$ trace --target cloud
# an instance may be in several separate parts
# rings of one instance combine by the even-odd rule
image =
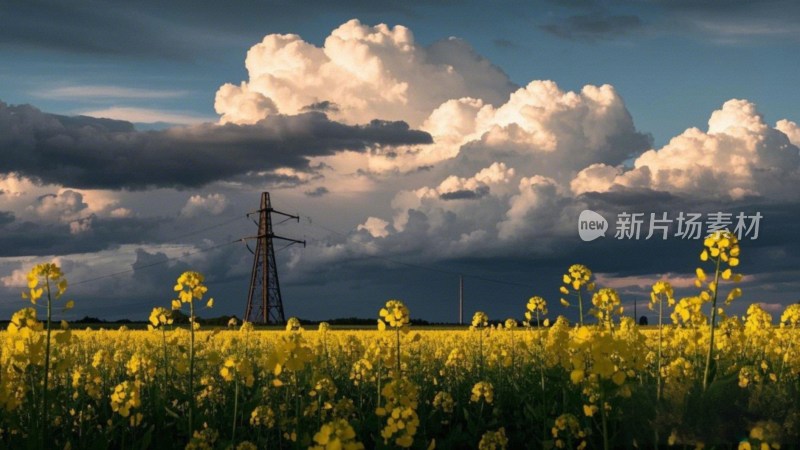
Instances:
[[[184,97],[189,94],[187,91],[175,90],[167,90],[147,89],[105,85],[69,85],[40,90],[33,92],[36,97],[55,99],[77,99],[96,98],[119,99],[170,99]]]
[[[81,54],[94,54],[108,56],[125,56],[165,58],[185,60],[197,53],[197,41],[209,41],[199,29],[192,29],[179,23],[167,20],[164,15],[152,9],[146,13],[141,9],[134,9],[127,5],[102,5],[92,1],[79,4],[68,4],[52,1],[7,4],[0,19],[0,40],[6,45],[29,48],[36,48]]]
[[[514,176],[515,172],[513,168],[508,168],[504,163],[495,163],[490,166],[480,171],[470,178],[463,178],[455,176],[451,176],[447,178],[435,189],[435,193],[443,200],[476,199],[489,194],[492,186],[498,187],[500,185],[508,183]]]
[[[8,211],[0,211],[0,226],[3,226],[11,223],[15,221],[16,220],[15,216],[12,212]]]
[[[66,189],[56,194],[49,194],[39,197],[34,204],[28,207],[31,210],[39,217],[52,221],[68,222],[77,218],[89,207],[83,200],[83,196],[78,192]]]
[[[309,197],[321,197],[326,195],[330,192],[327,188],[323,186],[320,186],[312,190],[308,190],[304,192],[305,195]]]
[[[688,30],[702,35],[715,37],[720,42],[740,42],[746,40],[750,42],[759,37],[780,37],[792,39],[800,38],[800,27],[797,22],[800,17],[800,5],[790,0],[758,1],[733,1],[721,3],[711,0],[693,1],[671,0],[658,5],[666,11],[665,16],[672,22]]]
[[[641,30],[645,24],[637,15],[623,14],[615,15],[602,12],[595,13],[573,15],[563,19],[539,26],[543,30],[560,38],[572,40],[584,40],[591,41],[605,39],[612,39],[633,34]]]
[[[800,28],[797,24],[800,17],[800,5],[790,0],[750,1],[751,0],[722,2],[711,0],[668,0],[657,2],[605,2],[597,0],[548,0],[560,9],[572,14],[553,18],[539,25],[540,29],[557,37],[572,40],[595,41],[612,39],[643,32],[673,35],[677,32],[702,38],[707,41],[709,37],[717,43],[753,43],[754,39],[761,37],[797,39],[800,35]],[[642,17],[649,18],[645,22]]]
[[[800,127],[794,121],[783,119],[778,121],[775,128],[785,134],[793,145],[800,147]]]
[[[369,168],[376,172],[395,170],[407,171],[453,159],[470,160],[472,171],[505,157],[506,163],[523,173],[530,171],[564,182],[587,165],[600,162],[618,164],[647,148],[651,143],[650,136],[637,131],[622,99],[611,85],[585,86],[578,92],[562,91],[555,82],[536,80],[513,92],[505,103],[495,106],[473,98],[451,99],[438,106],[420,127],[432,135],[434,143],[420,148],[404,146],[396,148],[392,155],[369,154]]]
[[[308,168],[310,157],[328,155],[344,150],[363,151],[370,147],[429,143],[431,138],[426,133],[412,130],[404,123],[373,121],[365,125],[346,125],[332,121],[320,113],[306,113],[294,116],[275,115],[253,125],[221,125],[207,124],[159,131],[137,132],[129,122],[83,117],[69,117],[45,113],[31,106],[8,106],[0,101],[0,144],[5,156],[0,162],[0,173],[15,172],[43,183],[54,183],[74,188],[141,189],[148,187],[197,187],[216,181],[260,171],[284,167],[303,170]]]
[[[649,136],[638,132],[622,99],[611,85],[595,86],[587,85],[578,92],[563,91],[553,81],[534,81],[511,94],[507,102],[497,107],[472,99],[453,100],[443,104],[432,113],[421,128],[431,133],[436,143],[424,149],[414,156],[417,160],[434,162],[435,158],[456,157],[477,164],[487,164],[502,158],[521,174],[538,174],[553,178],[561,183],[573,177],[575,173],[590,164],[599,162],[619,164],[631,156],[647,148],[651,140]]]
[[[358,226],[356,230],[364,230],[368,232],[372,237],[376,238],[385,237],[389,235],[387,228],[390,224],[388,222],[379,218],[373,217],[369,217],[366,222]]]
[[[577,194],[593,190],[601,192],[617,189],[649,189],[702,198],[741,199],[749,197],[758,197],[774,201],[788,200],[797,201],[797,191],[785,189],[787,185],[793,185],[800,181],[800,150],[781,129],[768,127],[752,102],[736,99],[725,102],[721,109],[713,112],[708,122],[708,132],[691,127],[659,150],[652,149],[637,157],[630,170],[599,164],[592,165],[580,172],[572,183],[573,192]],[[782,121],[779,126],[791,134],[795,129],[788,121]]]
[[[514,86],[503,72],[478,54],[464,41],[453,38],[437,42],[428,47],[418,45],[409,29],[400,25],[390,27],[384,24],[369,27],[354,19],[342,24],[326,38],[323,47],[316,47],[294,34],[270,34],[249,50],[245,63],[250,78],[238,85],[227,83],[216,92],[215,109],[221,116],[221,123],[252,124],[272,114],[296,114],[308,109],[325,105],[331,118],[352,124],[366,122],[375,118],[407,121],[412,127],[421,124],[431,111],[443,102],[454,98],[469,97],[480,98],[489,103],[501,103]]]
[[[153,109],[130,107],[112,107],[103,109],[81,111],[80,114],[84,116],[109,119],[139,123],[162,123],[182,125],[201,124],[205,122],[209,122],[209,118],[183,112],[177,112]]]
[[[192,195],[187,201],[187,202],[181,211],[181,215],[190,218],[208,214],[215,216],[217,216],[225,212],[229,205],[228,199],[223,194],[213,193],[204,196],[202,195]]]
[[[2,232],[0,236],[0,258],[37,255],[53,255],[96,252],[121,244],[158,241],[160,236],[159,230],[164,218],[102,218],[95,216],[84,218],[64,223],[49,223],[17,220],[11,223],[0,225]]]

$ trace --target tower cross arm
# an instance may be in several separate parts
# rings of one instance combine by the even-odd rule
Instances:
[[[267,238],[277,239],[287,241],[292,243],[301,244],[305,247],[307,242],[304,240],[299,240],[285,237],[276,235],[272,233],[268,234],[253,236],[242,238],[241,241],[260,239]]]

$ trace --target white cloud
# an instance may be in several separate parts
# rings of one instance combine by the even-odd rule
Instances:
[[[557,183],[552,179],[537,175],[522,178],[519,183],[519,193],[511,198],[509,202],[510,206],[505,215],[505,219],[497,225],[500,240],[508,240],[517,239],[521,236],[529,236],[542,227],[549,225],[554,212],[559,211],[556,202],[558,195]]]
[[[374,217],[369,217],[365,222],[357,227],[357,230],[364,230],[368,232],[371,236],[375,238],[386,237],[389,233],[387,229],[389,223],[382,219]]]
[[[216,93],[215,108],[223,122],[253,123],[276,111],[285,114],[296,114],[311,108],[324,107],[331,118],[349,123],[364,123],[376,118],[387,120],[403,120],[417,127],[440,104],[453,98],[476,97],[490,103],[500,103],[514,87],[503,72],[475,53],[470,46],[458,39],[445,40],[428,47],[417,44],[411,30],[401,25],[390,27],[384,24],[369,27],[354,19],[341,25],[326,38],[323,47],[316,47],[294,34],[271,34],[249,49],[245,63],[250,79],[238,85],[225,84]]]
[[[800,147],[800,127],[793,121],[783,119],[778,121],[775,128],[786,134],[792,144],[796,146]]]
[[[85,218],[94,215],[100,217],[118,217],[121,212],[113,213],[115,209],[126,209],[119,207],[121,193],[103,190],[86,190],[72,189],[50,184],[39,184],[28,178],[12,173],[3,175],[0,175],[0,188],[2,203],[0,210],[13,212],[15,217],[20,220],[46,221],[57,223],[67,223],[80,218]],[[133,214],[129,209],[128,214]]]
[[[121,207],[120,208],[116,208],[110,211],[109,215],[113,218],[128,218],[133,216],[133,211],[127,208]]]
[[[718,110],[713,112],[709,120],[707,132],[691,127],[659,150],[649,150],[635,159],[633,169],[617,174],[618,168],[594,165],[583,170],[572,182],[573,192],[578,193],[594,190],[601,192],[612,189],[614,185],[635,189],[644,188],[705,198],[738,199],[748,196],[758,196],[772,200],[797,199],[797,191],[785,187],[800,182],[800,153],[792,141],[796,127],[787,121],[779,122],[779,128],[772,128],[766,125],[754,104],[745,100],[729,100]]]
[[[616,179],[623,171],[622,167],[618,167],[609,166],[605,164],[598,163],[593,164],[579,172],[570,184],[571,190],[576,196],[586,192],[604,192],[609,190],[613,185]]]
[[[83,195],[79,192],[68,189],[65,189],[55,194],[47,194],[40,197],[32,204],[27,208],[40,218],[54,222],[70,222],[75,220],[86,214],[88,210],[88,204],[84,202]]]
[[[224,194],[213,193],[204,196],[202,195],[192,195],[187,201],[180,214],[185,217],[196,217],[202,215],[220,215],[226,210],[229,204],[227,197]]]

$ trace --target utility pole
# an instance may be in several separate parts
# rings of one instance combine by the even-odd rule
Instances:
[[[459,325],[463,325],[463,295],[464,291],[463,280],[463,276],[459,275],[459,316],[458,321],[459,319]]]
[[[269,192],[263,192],[259,210],[248,213],[248,217],[257,213],[259,216],[257,236],[244,239],[257,239],[246,308],[243,320],[249,322],[265,324],[282,324],[286,322],[283,307],[275,256],[274,239],[288,241],[290,245],[296,243],[306,245],[307,242],[279,236],[274,234],[272,223],[272,214],[285,215],[287,221],[293,219],[299,221],[299,216],[292,215],[275,210],[271,207]]]

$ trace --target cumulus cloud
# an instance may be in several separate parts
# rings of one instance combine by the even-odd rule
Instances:
[[[49,194],[39,197],[28,209],[35,213],[39,217],[51,221],[69,222],[76,219],[88,208],[88,204],[84,202],[82,193],[67,189],[55,194]]]
[[[783,119],[778,121],[775,128],[780,131],[786,134],[792,144],[796,146],[800,147],[800,127],[794,121]]]
[[[368,232],[371,236],[376,238],[388,236],[389,232],[387,230],[389,223],[382,219],[374,217],[369,217],[365,222],[357,227],[357,230],[364,230]]]
[[[69,117],[45,113],[31,106],[8,106],[0,101],[0,147],[5,152],[0,164],[0,173],[15,172],[43,183],[53,183],[75,188],[140,189],[153,186],[164,187],[195,187],[249,173],[284,167],[307,170],[310,157],[328,155],[344,150],[363,151],[372,146],[390,146],[431,142],[428,133],[411,130],[405,123],[373,121],[365,125],[346,125],[331,121],[320,113],[306,113],[294,116],[275,115],[253,125],[221,125],[205,124],[161,131],[137,132],[129,122],[84,117]]]
[[[407,121],[412,127],[421,124],[434,108],[447,100],[464,97],[480,98],[489,103],[502,103],[514,86],[503,72],[477,53],[464,41],[453,38],[438,42],[428,47],[417,44],[411,30],[401,25],[390,27],[384,24],[369,27],[354,19],[342,24],[327,37],[322,47],[316,47],[294,34],[270,34],[249,50],[245,63],[250,78],[238,85],[225,84],[216,92],[215,107],[223,123],[252,124],[274,113],[295,114],[324,105],[336,107],[324,109],[332,118],[353,124],[367,122],[375,118]]]
[[[420,127],[431,134],[434,144],[424,146],[399,146],[389,154],[369,153],[368,168],[376,172],[396,170],[407,171],[460,157],[472,161],[472,168],[504,158],[522,172],[528,171],[553,177],[561,183],[566,183],[580,170],[592,163],[620,164],[628,158],[648,148],[651,143],[650,136],[637,131],[623,100],[611,85],[585,86],[578,92],[564,91],[553,81],[534,81],[512,93],[504,103],[496,106],[474,98],[449,99],[433,110]]]
[[[490,166],[480,171],[470,178],[463,178],[455,176],[448,176],[434,191],[424,191],[423,195],[429,195],[433,193],[443,200],[472,199],[482,197],[490,192],[492,186],[497,187],[510,181],[514,176],[515,172],[513,168],[509,168],[503,163],[495,163]]]
[[[619,164],[632,155],[640,152],[650,145],[650,137],[637,131],[622,99],[611,85],[595,86],[587,85],[578,92],[563,91],[553,81],[534,81],[512,93],[506,102],[498,106],[487,104],[478,99],[462,98],[445,102],[432,112],[421,127],[433,136],[434,143],[409,156],[414,162],[430,164],[458,156],[469,158],[477,164],[501,157],[515,159],[513,166],[522,171],[530,171],[555,178],[560,182],[572,177],[579,170],[593,163]]]
[[[797,199],[796,191],[787,189],[786,185],[793,185],[800,181],[800,150],[792,142],[797,126],[782,120],[776,128],[768,127],[752,102],[734,99],[726,102],[720,109],[713,112],[708,122],[708,131],[690,128],[658,150],[652,149],[636,158],[630,170],[600,164],[587,167],[571,182],[575,194],[590,191],[602,192],[617,188],[648,189],[706,198],[737,199],[757,197],[773,200]]]
[[[212,193],[207,195],[192,195],[187,201],[181,211],[181,215],[190,218],[208,214],[216,216],[221,214],[228,208],[229,204],[228,200],[224,194]]]

